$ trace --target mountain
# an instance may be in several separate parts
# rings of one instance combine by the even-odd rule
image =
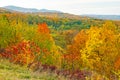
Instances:
[[[11,13],[11,11],[9,11],[3,8],[0,8],[0,13]]]
[[[64,18],[79,19],[83,19],[88,18],[86,19],[91,18],[97,19],[110,20],[120,20],[120,15],[93,15],[89,14],[85,15],[77,15],[66,13],[60,11],[54,10],[42,9],[30,8],[26,8],[14,6],[4,6],[6,7],[1,7],[0,9],[0,13],[4,13],[3,12],[7,13],[12,12],[19,12],[30,13],[34,13],[40,16],[49,17],[58,16],[56,17]]]
[[[43,9],[39,9],[41,10],[34,8],[26,8],[14,6],[6,6],[2,8],[12,11],[10,10],[15,11],[28,13],[27,12],[33,13],[38,12],[45,12],[58,13],[63,13],[61,11],[53,10]]]
[[[89,15],[83,15],[81,16],[86,16],[87,17],[99,19],[110,20],[120,20],[120,15],[91,15],[87,14]]]

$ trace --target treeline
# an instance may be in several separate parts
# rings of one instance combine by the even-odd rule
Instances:
[[[38,25],[36,24],[46,22],[49,27],[56,30],[61,30],[76,29],[80,30],[82,29],[86,29],[90,28],[91,25],[98,26],[99,26],[104,23],[104,21],[97,19],[90,19],[88,18],[84,19],[86,18],[82,19],[83,18],[79,19],[72,19],[66,18],[52,17],[47,17],[39,16],[39,13],[38,15],[32,14],[17,13],[1,13],[0,15],[7,19],[9,23],[10,22],[14,20],[15,23],[16,21],[16,25],[17,24],[21,22],[31,25]]]

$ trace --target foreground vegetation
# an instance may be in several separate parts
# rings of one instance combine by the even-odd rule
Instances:
[[[119,80],[120,60],[120,26],[113,21],[109,21],[97,20],[96,21],[87,19],[89,20],[87,21],[73,20],[68,19],[68,20],[56,18],[46,18],[33,15],[24,14],[18,13],[2,13],[4,14],[0,14],[0,48],[1,66],[0,64],[1,72],[1,80],[2,78],[6,80],[9,78],[12,80],[13,79],[22,79],[20,78],[26,79],[37,80],[41,79],[50,80],[65,80],[63,79],[70,80],[97,80],[101,79],[110,80]],[[15,64],[11,64],[8,61],[9,61]],[[6,74],[9,77],[5,77]],[[71,21],[76,21],[72,23]],[[29,17],[32,16],[32,19]],[[20,64],[18,65],[14,65],[16,64]],[[29,70],[26,69],[28,68]],[[13,76],[16,75],[15,77]]]
[[[28,70],[28,68],[26,67],[22,67],[22,66],[10,63],[8,60],[4,59],[0,59],[0,80],[65,80],[67,79],[63,76],[59,76],[53,73],[48,72],[50,71],[38,72],[39,71],[33,72],[32,70]]]

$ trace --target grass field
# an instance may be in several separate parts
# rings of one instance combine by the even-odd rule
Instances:
[[[48,71],[40,72],[34,72],[30,70],[27,70],[29,69],[25,67],[21,67],[20,65],[13,64],[6,60],[0,59],[0,80],[67,80],[65,78],[61,76],[57,76],[56,74],[47,72]]]

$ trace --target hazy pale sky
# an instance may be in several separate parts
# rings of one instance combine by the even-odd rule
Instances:
[[[43,9],[58,10],[64,12],[75,14],[79,15],[82,14],[107,14],[120,15],[120,0],[0,0],[0,7],[11,5],[22,7],[29,8],[34,8],[41,9],[45,8]]]

